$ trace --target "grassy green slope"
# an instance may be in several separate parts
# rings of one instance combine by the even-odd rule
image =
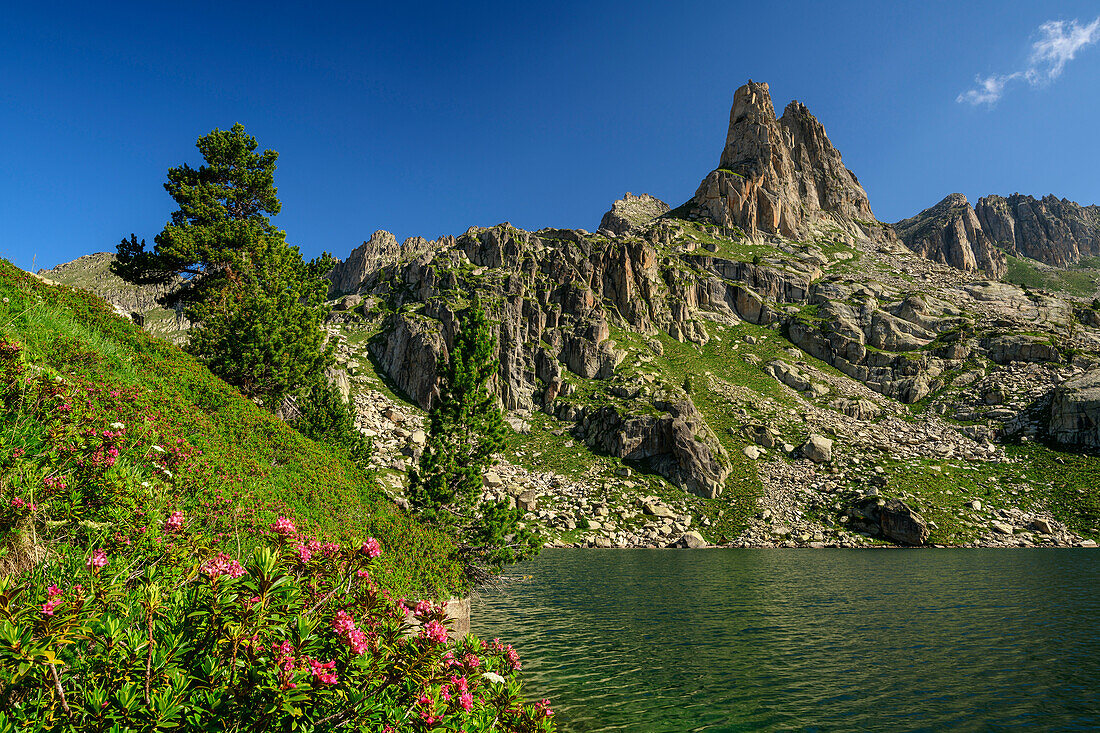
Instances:
[[[101,527],[125,521],[122,511],[140,512],[152,527],[176,509],[187,511],[212,544],[234,547],[282,514],[294,517],[300,528],[321,537],[347,539],[376,535],[386,549],[378,581],[397,593],[446,593],[462,585],[448,542],[400,513],[385,497],[375,479],[326,447],[306,439],[210,373],[201,363],[171,344],[148,335],[112,311],[96,296],[63,286],[51,286],[0,259],[0,335],[19,346],[26,373],[52,378],[81,414],[79,427],[106,421],[127,424],[132,448],[108,471],[104,486],[118,486],[116,502],[90,501],[86,487],[72,486],[42,505],[41,526],[60,527],[78,520],[85,526]],[[14,396],[0,421],[0,498],[10,502],[9,493],[34,491],[33,481],[58,474],[60,434],[78,423]],[[181,457],[179,469],[170,476],[150,469],[148,447],[168,444]]]

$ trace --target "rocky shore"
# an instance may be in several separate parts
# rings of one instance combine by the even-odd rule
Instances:
[[[517,506],[525,512],[524,520],[547,537],[546,547],[641,548],[676,548],[697,549],[707,547],[765,548],[873,548],[923,545],[928,536],[925,520],[899,500],[888,500],[874,487],[859,493],[843,492],[835,471],[824,470],[813,459],[763,461],[757,464],[773,487],[803,487],[799,490],[773,491],[746,529],[736,536],[708,539],[712,522],[708,516],[693,515],[686,501],[665,500],[644,493],[626,466],[618,469],[618,475],[595,484],[580,483],[551,472],[536,472],[504,460],[484,475],[485,496]],[[374,466],[386,473],[385,483],[398,506],[408,507],[403,495],[405,474],[425,446],[425,417],[409,405],[401,405],[379,391],[368,389],[356,394],[354,400],[359,428],[375,442]],[[1033,513],[1017,509],[989,509],[978,499],[960,498],[965,520],[977,529],[978,538],[957,547],[1096,547],[1095,541],[1078,536],[1046,512]],[[799,507],[830,504],[844,507],[836,520],[816,521]],[[612,483],[621,499],[617,502],[605,499]],[[525,429],[523,419],[513,416],[510,421],[514,429]],[[872,469],[872,477],[882,476]]]

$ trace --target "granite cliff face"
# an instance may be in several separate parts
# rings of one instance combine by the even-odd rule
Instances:
[[[1013,255],[1027,257],[1052,265],[1063,267],[1073,264],[1086,257],[1100,255],[1100,206],[1082,206],[1074,202],[1049,195],[1039,199],[1017,193],[1007,197],[993,195],[981,198],[974,209],[985,233],[993,243]]]
[[[954,192],[934,206],[911,218],[900,221],[893,225],[898,237],[913,251],[930,260],[943,263],[967,272],[985,273],[994,278],[1001,278],[1007,270],[1007,263],[1004,252],[998,249],[986,234],[974,209],[963,194]]]
[[[845,167],[840,154],[828,139],[823,126],[802,103],[793,100],[777,120],[767,84],[750,82],[735,93],[726,140],[717,169],[704,179],[693,199],[693,211],[724,227],[737,227],[751,235],[779,235],[790,238],[804,238],[833,233],[838,229],[851,236],[865,237],[872,233],[875,220],[866,194],[855,175]]]
[[[477,291],[495,321],[500,369],[497,390],[506,409],[525,412],[537,409],[564,416],[596,447],[630,459],[647,460],[689,490],[712,496],[719,493],[729,468],[714,437],[686,397],[625,389],[613,405],[576,404],[570,398],[585,379],[615,383],[615,371],[625,355],[611,337],[611,324],[647,334],[670,329],[686,340],[706,341],[706,330],[691,319],[685,304],[717,300],[732,318],[737,288],[700,289],[696,283],[669,282],[661,270],[654,241],[615,239],[568,230],[523,231],[507,225],[472,229],[456,239],[377,269],[365,278],[359,292],[374,296],[386,308],[381,337],[375,340],[370,351],[386,374],[417,403],[426,407],[437,397],[436,370],[453,339],[459,312],[468,304],[468,295]],[[595,423],[618,425],[616,431],[585,430]],[[770,286],[779,292],[786,286],[783,278],[771,278]],[[374,253],[364,252],[357,258],[368,263],[380,260]],[[666,225],[650,233],[655,242],[670,228]]]
[[[706,177],[693,199],[673,211],[654,197],[626,195],[605,214],[597,233],[549,228],[532,233],[504,224],[430,242],[412,238],[399,246],[391,234],[378,231],[329,274],[334,294],[355,293],[364,299],[356,311],[333,313],[340,320],[364,318],[378,325],[369,349],[373,362],[399,389],[424,408],[437,398],[436,368],[445,361],[461,313],[475,293],[494,321],[500,368],[495,388],[504,407],[521,419],[541,411],[596,451],[643,463],[690,492],[711,497],[721,494],[732,469],[731,456],[684,386],[637,370],[661,350],[664,337],[700,350],[720,341],[722,332],[744,323],[782,333],[791,348],[831,366],[863,388],[902,405],[927,399],[952,383],[967,364],[1062,363],[1061,350],[1033,336],[1036,329],[1064,327],[1074,306],[973,277],[1003,274],[1005,256],[990,243],[966,198],[956,194],[898,227],[919,258],[908,256],[890,227],[876,223],[866,195],[817,120],[796,101],[777,120],[766,84],[750,83],[736,91],[720,167]],[[761,367],[771,379],[802,394],[828,397],[831,389],[780,359]],[[830,398],[830,409],[871,421],[881,410],[862,393]],[[913,292],[913,273],[924,272],[929,259],[958,269],[926,270],[926,292]]]
[[[899,237],[914,251],[934,261],[945,263],[964,271],[985,273],[996,278],[1002,277],[1007,269],[1005,255],[1030,258],[1054,267],[1069,267],[1088,257],[1100,255],[1100,206],[1085,206],[1049,195],[1041,199],[1019,194],[1006,197],[995,195],[981,197],[973,208],[963,194],[948,195],[943,201],[913,217],[897,222],[894,227]]]

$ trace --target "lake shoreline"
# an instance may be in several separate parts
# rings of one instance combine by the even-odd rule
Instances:
[[[561,543],[545,545],[543,549],[566,550],[686,550],[787,549],[816,550],[827,549],[875,550],[984,549],[1003,549],[1008,550],[1031,549],[1100,549],[1100,545],[1093,540],[1081,539],[1075,542],[1057,541],[1039,544],[1020,540],[1014,543],[973,543],[952,545],[944,544],[908,545],[884,543],[853,545],[817,542],[804,543],[788,542],[768,544],[736,543],[726,544],[706,544],[694,547],[686,547],[673,544],[663,546],[653,545],[620,545],[605,547],[590,543]]]

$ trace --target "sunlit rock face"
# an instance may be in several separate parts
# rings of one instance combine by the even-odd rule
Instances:
[[[801,102],[792,101],[777,119],[767,83],[749,82],[735,92],[726,140],[717,169],[704,178],[693,199],[694,208],[718,225],[737,228],[750,235],[780,235],[791,238],[806,238],[818,234],[836,233],[837,228],[850,236],[865,237],[881,231],[867,225],[875,220],[867,196],[855,175],[845,167],[840,154],[829,140],[823,126]]]

